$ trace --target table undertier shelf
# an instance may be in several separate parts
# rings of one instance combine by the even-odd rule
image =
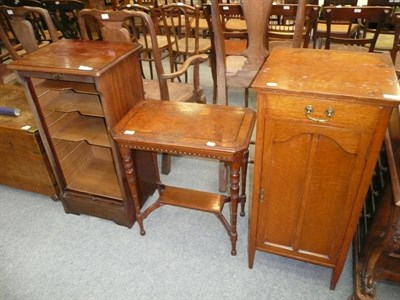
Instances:
[[[177,187],[169,186],[165,186],[165,188],[161,194],[158,200],[159,204],[171,205],[213,213],[220,213],[226,200],[226,196],[207,192],[199,191]]]

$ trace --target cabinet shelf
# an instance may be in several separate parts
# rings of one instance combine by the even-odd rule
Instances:
[[[89,94],[81,93],[77,93],[71,90],[61,92],[44,106],[44,109],[49,110],[65,112],[73,112],[77,111],[84,115],[100,117],[104,116],[101,104],[98,95]]]
[[[110,149],[104,147],[89,145],[86,141],[78,142],[74,142],[55,140],[55,147],[63,170],[68,189],[81,192],[107,197],[122,201],[122,197],[117,178]]]
[[[213,213],[221,213],[226,197],[222,195],[200,191],[171,186],[165,186],[165,188],[162,192],[159,198],[159,203],[169,205],[198,210]]]
[[[104,119],[96,117],[84,116],[76,112],[67,113],[53,123],[49,127],[49,131],[52,138],[67,140],[72,141],[80,141],[85,140],[92,144],[106,147],[110,147],[110,143],[108,135],[106,129]]]
[[[94,84],[90,83],[79,82],[71,81],[46,80],[43,80],[35,86],[36,92],[38,96],[39,96],[43,94],[49,90],[56,90],[60,91],[67,90],[71,90],[76,92],[79,93],[91,94],[98,95],[98,92],[97,92]]]

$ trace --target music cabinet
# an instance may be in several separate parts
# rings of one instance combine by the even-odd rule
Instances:
[[[118,224],[131,227],[136,219],[133,204],[122,169],[122,163],[114,142],[109,134],[109,130],[138,102],[144,98],[139,57],[140,44],[67,40],[61,40],[25,56],[21,59],[10,64],[10,68],[16,70],[21,78],[25,87],[27,98],[38,125],[39,132],[60,190],[59,196],[66,212],[77,214],[86,214],[114,221]],[[155,189],[154,170],[147,167],[139,174],[139,198],[142,204]],[[151,166],[151,156],[144,152],[137,152],[134,158],[134,164],[139,165]]]
[[[249,233],[249,268],[253,266],[256,249],[312,263],[333,269],[330,288],[334,289],[342,271],[360,214],[393,107],[399,104],[399,90],[396,76],[389,55],[384,54],[345,52],[327,50],[282,48],[274,49],[257,76],[253,84],[258,96],[257,125],[254,176]]]

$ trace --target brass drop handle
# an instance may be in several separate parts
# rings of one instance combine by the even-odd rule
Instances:
[[[52,77],[53,80],[59,80],[63,78],[63,74],[58,73],[54,73]]]
[[[320,119],[312,117],[311,115],[314,111],[314,109],[312,105],[307,105],[304,110],[305,112],[305,116],[309,119],[315,122],[324,123],[328,122],[330,119],[331,118],[334,116],[335,112],[333,108],[329,107],[325,110],[325,115],[329,118],[327,119]]]

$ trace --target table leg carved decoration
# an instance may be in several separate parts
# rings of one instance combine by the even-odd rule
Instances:
[[[380,207],[375,218],[376,222],[372,225],[373,229],[371,232],[372,238],[367,243],[366,248],[368,251],[365,256],[365,261],[364,266],[361,272],[361,293],[370,297],[375,297],[376,293],[376,282],[380,277],[384,277],[385,273],[390,276],[395,276],[396,270],[398,278],[400,274],[400,208],[392,204],[391,191],[391,184],[388,185]],[[388,261],[384,268],[391,271],[381,270],[380,268],[376,268],[378,260],[381,258],[381,255],[387,255],[395,259]],[[386,254],[384,249],[392,249],[393,253]]]
[[[141,235],[145,235],[145,231],[143,227],[143,216],[142,216],[139,203],[139,199],[137,197],[138,193],[134,166],[133,160],[131,154],[131,150],[128,148],[124,148],[122,147],[119,149],[123,160],[123,163],[127,180],[129,184],[129,188],[132,195],[133,200],[134,204],[136,218],[138,223],[140,227],[140,233]]]

